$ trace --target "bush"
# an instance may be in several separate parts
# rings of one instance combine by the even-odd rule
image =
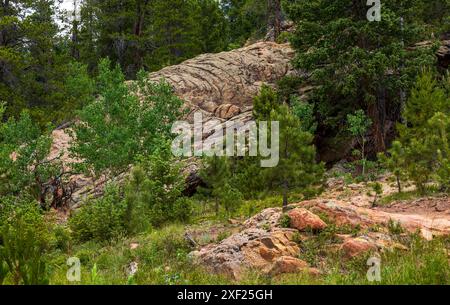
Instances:
[[[133,168],[131,176],[125,187],[126,223],[127,228],[130,233],[137,233],[147,230],[153,226],[160,226],[168,222],[175,222],[179,221],[184,222],[188,221],[192,212],[191,201],[181,196],[185,185],[184,177],[180,173],[180,165],[175,163],[173,159],[166,157],[171,155],[165,150],[146,159],[141,159],[140,163]]]
[[[118,187],[112,186],[107,187],[105,195],[99,199],[90,201],[72,216],[69,220],[69,226],[72,231],[72,234],[75,240],[82,242],[93,240],[101,242],[108,241],[118,237],[126,232],[124,222],[125,212],[126,208],[119,195]]]
[[[35,202],[16,203],[12,205],[2,202],[0,214],[0,284],[9,273],[14,284],[37,285],[48,284],[47,270],[44,252],[49,249],[50,239],[50,228],[45,222]]]

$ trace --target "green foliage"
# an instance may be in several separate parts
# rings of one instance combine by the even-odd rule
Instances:
[[[450,97],[442,87],[437,82],[431,72],[426,72],[418,77],[416,85],[407,104],[403,116],[408,125],[398,125],[399,135],[398,141],[390,152],[393,158],[397,158],[399,166],[403,166],[408,178],[414,182],[419,192],[424,193],[426,190],[426,185],[433,178],[440,182],[442,189],[448,189],[448,176],[449,158],[450,152],[449,147],[450,121]],[[391,162],[397,161],[392,159]]]
[[[399,141],[394,141],[390,150],[389,151],[389,156],[386,156],[386,154],[382,153],[379,154],[378,158],[383,167],[387,169],[395,176],[398,190],[400,194],[402,191],[402,181],[406,181],[406,175],[405,168],[404,151],[402,145]]]
[[[77,87],[72,86],[71,83],[74,77],[81,79],[87,77],[82,65],[74,64],[68,51],[66,37],[60,34],[61,29],[57,21],[62,17],[57,10],[55,1],[45,0],[36,1],[21,0],[4,2],[0,11],[0,30],[3,34],[0,39],[0,100],[7,100],[8,106],[7,117],[19,116],[23,109],[28,109],[32,117],[43,128],[47,122],[58,124],[72,118],[75,109],[79,107],[83,101],[79,99],[91,93],[89,86]]]
[[[318,125],[314,115],[314,105],[302,101],[296,96],[291,96],[291,102],[292,112],[295,116],[299,118],[301,125],[301,130],[313,134],[316,132]]]
[[[101,61],[99,68],[98,84],[100,96],[98,100],[88,105],[78,113],[81,122],[74,127],[75,140],[71,148],[71,153],[85,161],[75,166],[86,172],[93,173],[97,175],[109,173],[113,175],[123,172],[135,161],[138,155],[151,155],[166,140],[171,138],[171,125],[182,113],[180,109],[182,101],[173,94],[170,85],[164,82],[155,84],[148,81],[144,72],[139,73],[138,80],[131,88],[124,82],[124,76],[118,66],[110,70],[110,61],[105,59]]]
[[[9,202],[2,200],[0,208],[0,284],[8,272],[13,284],[37,285],[48,284],[48,280],[47,267],[44,254],[50,245],[50,241],[49,226],[45,223],[44,218],[34,202]]]
[[[266,1],[256,0],[225,0],[221,2],[222,8],[229,21],[230,33],[230,38],[231,42],[240,45],[244,45],[249,38],[261,38],[266,34],[267,30],[268,9]]]
[[[292,96],[297,96],[300,88],[304,81],[301,77],[297,76],[284,76],[284,77],[280,79],[277,83],[277,92],[279,97],[282,102],[289,103],[292,101]]]
[[[384,151],[386,147],[386,137],[383,132],[386,120],[397,121],[400,114],[389,110],[401,108],[403,92],[408,92],[421,68],[435,65],[434,48],[407,48],[422,40],[431,39],[431,32],[424,23],[432,21],[420,17],[423,10],[429,3],[424,1],[388,1],[382,5],[381,22],[368,22],[367,13],[369,8],[364,1],[342,0],[319,0],[311,1],[295,0],[285,1],[283,6],[286,12],[296,25],[296,30],[291,40],[291,44],[297,51],[293,66],[309,73],[308,82],[315,87],[312,96],[313,101],[316,105],[318,122],[321,130],[331,136],[339,136],[343,128],[342,123],[348,114],[357,109],[363,109],[372,119],[373,144],[376,151]],[[403,27],[400,23],[403,18]]]
[[[279,221],[280,226],[283,228],[290,228],[291,226],[291,219],[288,214],[283,214]]]
[[[235,187],[229,184],[236,181],[231,179],[230,161],[225,157],[221,157],[214,155],[216,156],[204,158],[203,167],[200,172],[199,175],[207,186],[199,190],[200,192],[213,198],[215,205],[215,209],[216,215],[219,215],[221,205],[228,214],[235,212],[239,207],[242,202],[243,196],[241,192]]]
[[[153,70],[158,70],[164,66],[176,64],[186,59],[191,58],[201,53],[218,52],[225,49],[229,40],[227,20],[217,1],[213,0],[178,0],[170,1],[158,0],[150,1],[144,0],[122,1],[114,0],[100,1],[88,0],[83,2],[81,8],[78,40],[76,45],[79,50],[81,60],[89,64],[91,70],[95,70],[96,63],[100,58],[110,57],[114,64],[120,65],[128,79],[134,79],[140,69]]]
[[[53,177],[61,172],[60,164],[55,159],[53,163],[48,162],[48,156],[52,142],[49,131],[42,133],[37,125],[33,123],[29,112],[23,112],[18,120],[11,118],[5,122],[0,122],[0,196],[13,195],[30,194],[43,205],[45,205],[45,196],[46,184],[52,176]],[[5,109],[0,103],[0,105],[0,118]]]
[[[159,227],[169,222],[188,222],[192,212],[191,201],[181,196],[185,186],[184,176],[180,175],[181,165],[176,163],[170,156],[169,150],[163,150],[162,152],[141,160],[133,169],[130,178],[125,187],[126,223],[129,233],[137,233],[148,230],[152,227]]]
[[[388,223],[388,229],[390,234],[395,235],[399,235],[405,232],[404,231],[404,230],[401,224],[402,223],[396,222],[391,219]]]
[[[283,191],[283,206],[286,207],[288,203],[288,192],[293,189],[307,189],[316,186],[321,183],[324,171],[324,165],[316,163],[316,152],[315,148],[312,144],[313,137],[309,132],[302,131],[300,119],[291,113],[288,106],[284,105],[279,107],[277,111],[273,110],[270,117],[271,121],[278,121],[280,126],[280,131],[279,142],[280,146],[279,157],[279,164],[275,167],[265,169],[267,180],[272,189]]]
[[[254,98],[253,105],[253,114],[254,118],[258,120],[265,121],[269,119],[272,111],[277,109],[279,107],[279,103],[277,93],[274,89],[266,85],[262,86],[260,94]]]
[[[380,197],[383,193],[383,185],[378,182],[374,182],[376,183],[372,183],[371,186],[372,190],[374,193],[375,194],[374,199],[372,203],[372,207],[376,207],[379,199]]]
[[[358,110],[353,114],[349,114],[347,117],[348,125],[348,129],[351,134],[356,138],[361,149],[361,151],[357,151],[353,154],[359,155],[361,158],[362,172],[362,176],[364,177],[366,173],[366,166],[367,162],[366,155],[366,141],[367,143],[366,136],[368,130],[372,124],[372,122],[365,114],[363,110]]]
[[[124,222],[126,207],[124,203],[121,200],[118,188],[113,186],[109,186],[106,191],[105,195],[99,199],[91,200],[84,204],[79,210],[74,213],[69,220],[69,226],[72,231],[72,235],[75,240],[82,242],[93,240],[100,242],[108,242],[126,233]]]

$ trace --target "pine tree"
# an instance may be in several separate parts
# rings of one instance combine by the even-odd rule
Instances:
[[[202,191],[212,197],[215,203],[215,212],[218,217],[220,210],[220,205],[223,197],[228,196],[229,191],[233,192],[229,188],[230,170],[229,163],[226,157],[221,157],[214,155],[213,157],[209,157],[204,159],[203,169],[201,170],[199,175],[206,186]]]
[[[399,135],[398,142],[390,152],[391,154],[391,162],[402,161],[397,166],[403,166],[407,174],[408,178],[412,180],[420,193],[425,193],[426,189],[426,184],[434,177],[438,179],[444,189],[448,187],[449,148],[450,122],[450,97],[437,81],[431,72],[426,72],[417,78],[417,82],[406,105],[404,116],[408,124],[398,126]]]
[[[78,102],[70,98],[76,95],[83,95],[87,92],[71,92],[68,88],[66,83],[69,77],[83,72],[83,69],[73,70],[67,38],[59,36],[60,28],[55,20],[60,17],[54,1],[48,0],[41,0],[37,1],[2,1],[0,7],[0,101],[6,101],[8,104],[6,116],[19,116],[24,107],[30,111],[32,117],[43,127],[50,121],[55,124],[59,124],[65,120],[70,119],[75,109],[79,106]]]
[[[271,121],[278,121],[280,125],[280,139],[279,164],[275,167],[266,169],[266,174],[267,180],[272,189],[276,189],[281,190],[283,197],[283,207],[286,208],[288,204],[288,197],[290,191],[298,189],[307,189],[316,186],[321,183],[324,170],[323,164],[316,164],[316,148],[312,145],[313,137],[310,133],[301,130],[301,124],[298,118],[290,112],[288,106],[284,105],[273,111],[271,115]]]
[[[278,96],[276,91],[272,88],[266,85],[263,85],[260,94],[254,97],[253,104],[253,115],[255,119],[263,121],[269,119],[271,114],[273,110],[276,110],[279,106]]]
[[[414,1],[392,1],[382,2],[381,21],[370,22],[367,17],[370,8],[365,1],[341,0],[317,0],[313,1],[293,0],[284,2],[284,8],[297,27],[291,42],[298,53],[294,61],[295,67],[308,71],[311,75],[310,80],[316,87],[313,97],[319,111],[319,122],[323,122],[321,129],[332,135],[336,135],[340,132],[341,123],[347,115],[357,109],[363,109],[373,121],[371,133],[375,152],[385,151],[387,145],[385,125],[387,120],[398,121],[400,112],[387,110],[400,109],[404,100],[402,95],[411,88],[421,67],[425,65],[431,66],[437,61],[431,48],[407,48],[422,40],[431,38],[420,16],[422,0]]]

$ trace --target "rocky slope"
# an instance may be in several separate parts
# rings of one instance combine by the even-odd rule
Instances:
[[[252,100],[263,84],[274,86],[276,82],[284,76],[298,73],[292,67],[290,62],[294,55],[292,48],[287,44],[280,44],[266,41],[256,43],[233,51],[214,54],[204,54],[175,66],[167,67],[157,72],[149,73],[149,79],[156,81],[164,79],[172,85],[176,95],[183,99],[190,110],[190,120],[194,111],[202,111],[204,123],[212,129],[216,124],[221,124],[223,129],[227,121],[240,122],[246,122],[252,119]],[[70,178],[70,183],[73,190],[73,204],[78,203],[88,195],[96,194],[100,196],[105,181],[94,181],[88,177],[77,175]],[[66,127],[53,131],[53,145],[50,160],[61,154],[63,162],[67,164],[74,161],[68,156],[67,152],[71,140]],[[448,61],[450,57],[449,41],[443,41],[443,45],[439,50],[437,55],[442,67],[448,66]],[[195,164],[191,171],[187,173],[189,186],[187,192],[191,192],[199,182],[195,175]],[[327,152],[321,151],[321,158],[328,160]],[[330,154],[336,157],[336,152],[330,150]],[[209,135],[205,133],[204,137],[207,142]],[[427,47],[427,42],[422,45]]]
[[[319,240],[321,232],[326,231],[326,247],[324,251],[330,253],[336,252],[344,259],[349,259],[394,248],[407,251],[406,247],[398,241],[412,233],[419,232],[423,238],[430,240],[437,236],[450,236],[450,198],[446,195],[434,198],[424,198],[406,201],[397,201],[382,207],[372,208],[373,197],[367,195],[368,189],[365,184],[355,184],[347,186],[341,180],[331,179],[329,189],[318,198],[290,205],[287,215],[290,224],[289,228],[282,227],[284,215],[281,208],[272,208],[264,210],[241,224],[240,230],[219,243],[213,243],[199,248],[190,254],[196,263],[207,268],[211,272],[222,274],[238,280],[249,270],[254,270],[273,276],[284,273],[297,273],[304,272],[317,276],[326,271],[312,266],[301,259],[302,245],[311,240]],[[393,186],[382,180],[386,196],[393,192]],[[393,232],[392,226],[400,232]]]
[[[187,119],[192,118],[193,111],[202,111],[204,123],[213,129],[212,124],[220,124],[224,127],[227,121],[238,122],[248,122],[252,117],[252,104],[253,98],[259,91],[263,84],[274,86],[276,82],[284,76],[294,73],[290,63],[294,53],[288,44],[279,44],[271,42],[258,42],[258,43],[228,52],[224,52],[216,54],[204,54],[175,66],[171,66],[149,74],[149,79],[153,81],[164,79],[172,85],[176,95],[185,101],[186,105],[191,111]],[[77,204],[88,195],[100,195],[105,181],[94,181],[88,177],[77,175],[70,178],[70,182],[74,189],[73,200],[72,204]],[[71,140],[66,127],[53,132],[53,145],[50,160],[61,154],[63,162],[68,163],[76,161],[71,159],[67,153]],[[199,183],[194,177],[189,177],[192,184]],[[205,141],[209,136],[205,134]]]

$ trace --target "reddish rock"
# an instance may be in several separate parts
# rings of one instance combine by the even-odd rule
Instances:
[[[320,217],[305,209],[301,208],[297,208],[287,213],[291,220],[291,227],[296,229],[300,231],[304,231],[309,229],[315,231],[322,230],[327,227],[326,223],[320,219]]]
[[[350,238],[345,241],[341,248],[347,258],[353,258],[364,254],[372,251],[376,251],[377,249],[377,245],[372,242],[366,239],[360,237],[358,238]]]
[[[312,275],[316,275],[320,274],[320,271],[314,268],[310,268],[308,264],[304,261],[294,257],[288,256],[283,256],[276,260],[268,273],[273,276],[281,274],[287,274],[300,273],[304,272]]]

